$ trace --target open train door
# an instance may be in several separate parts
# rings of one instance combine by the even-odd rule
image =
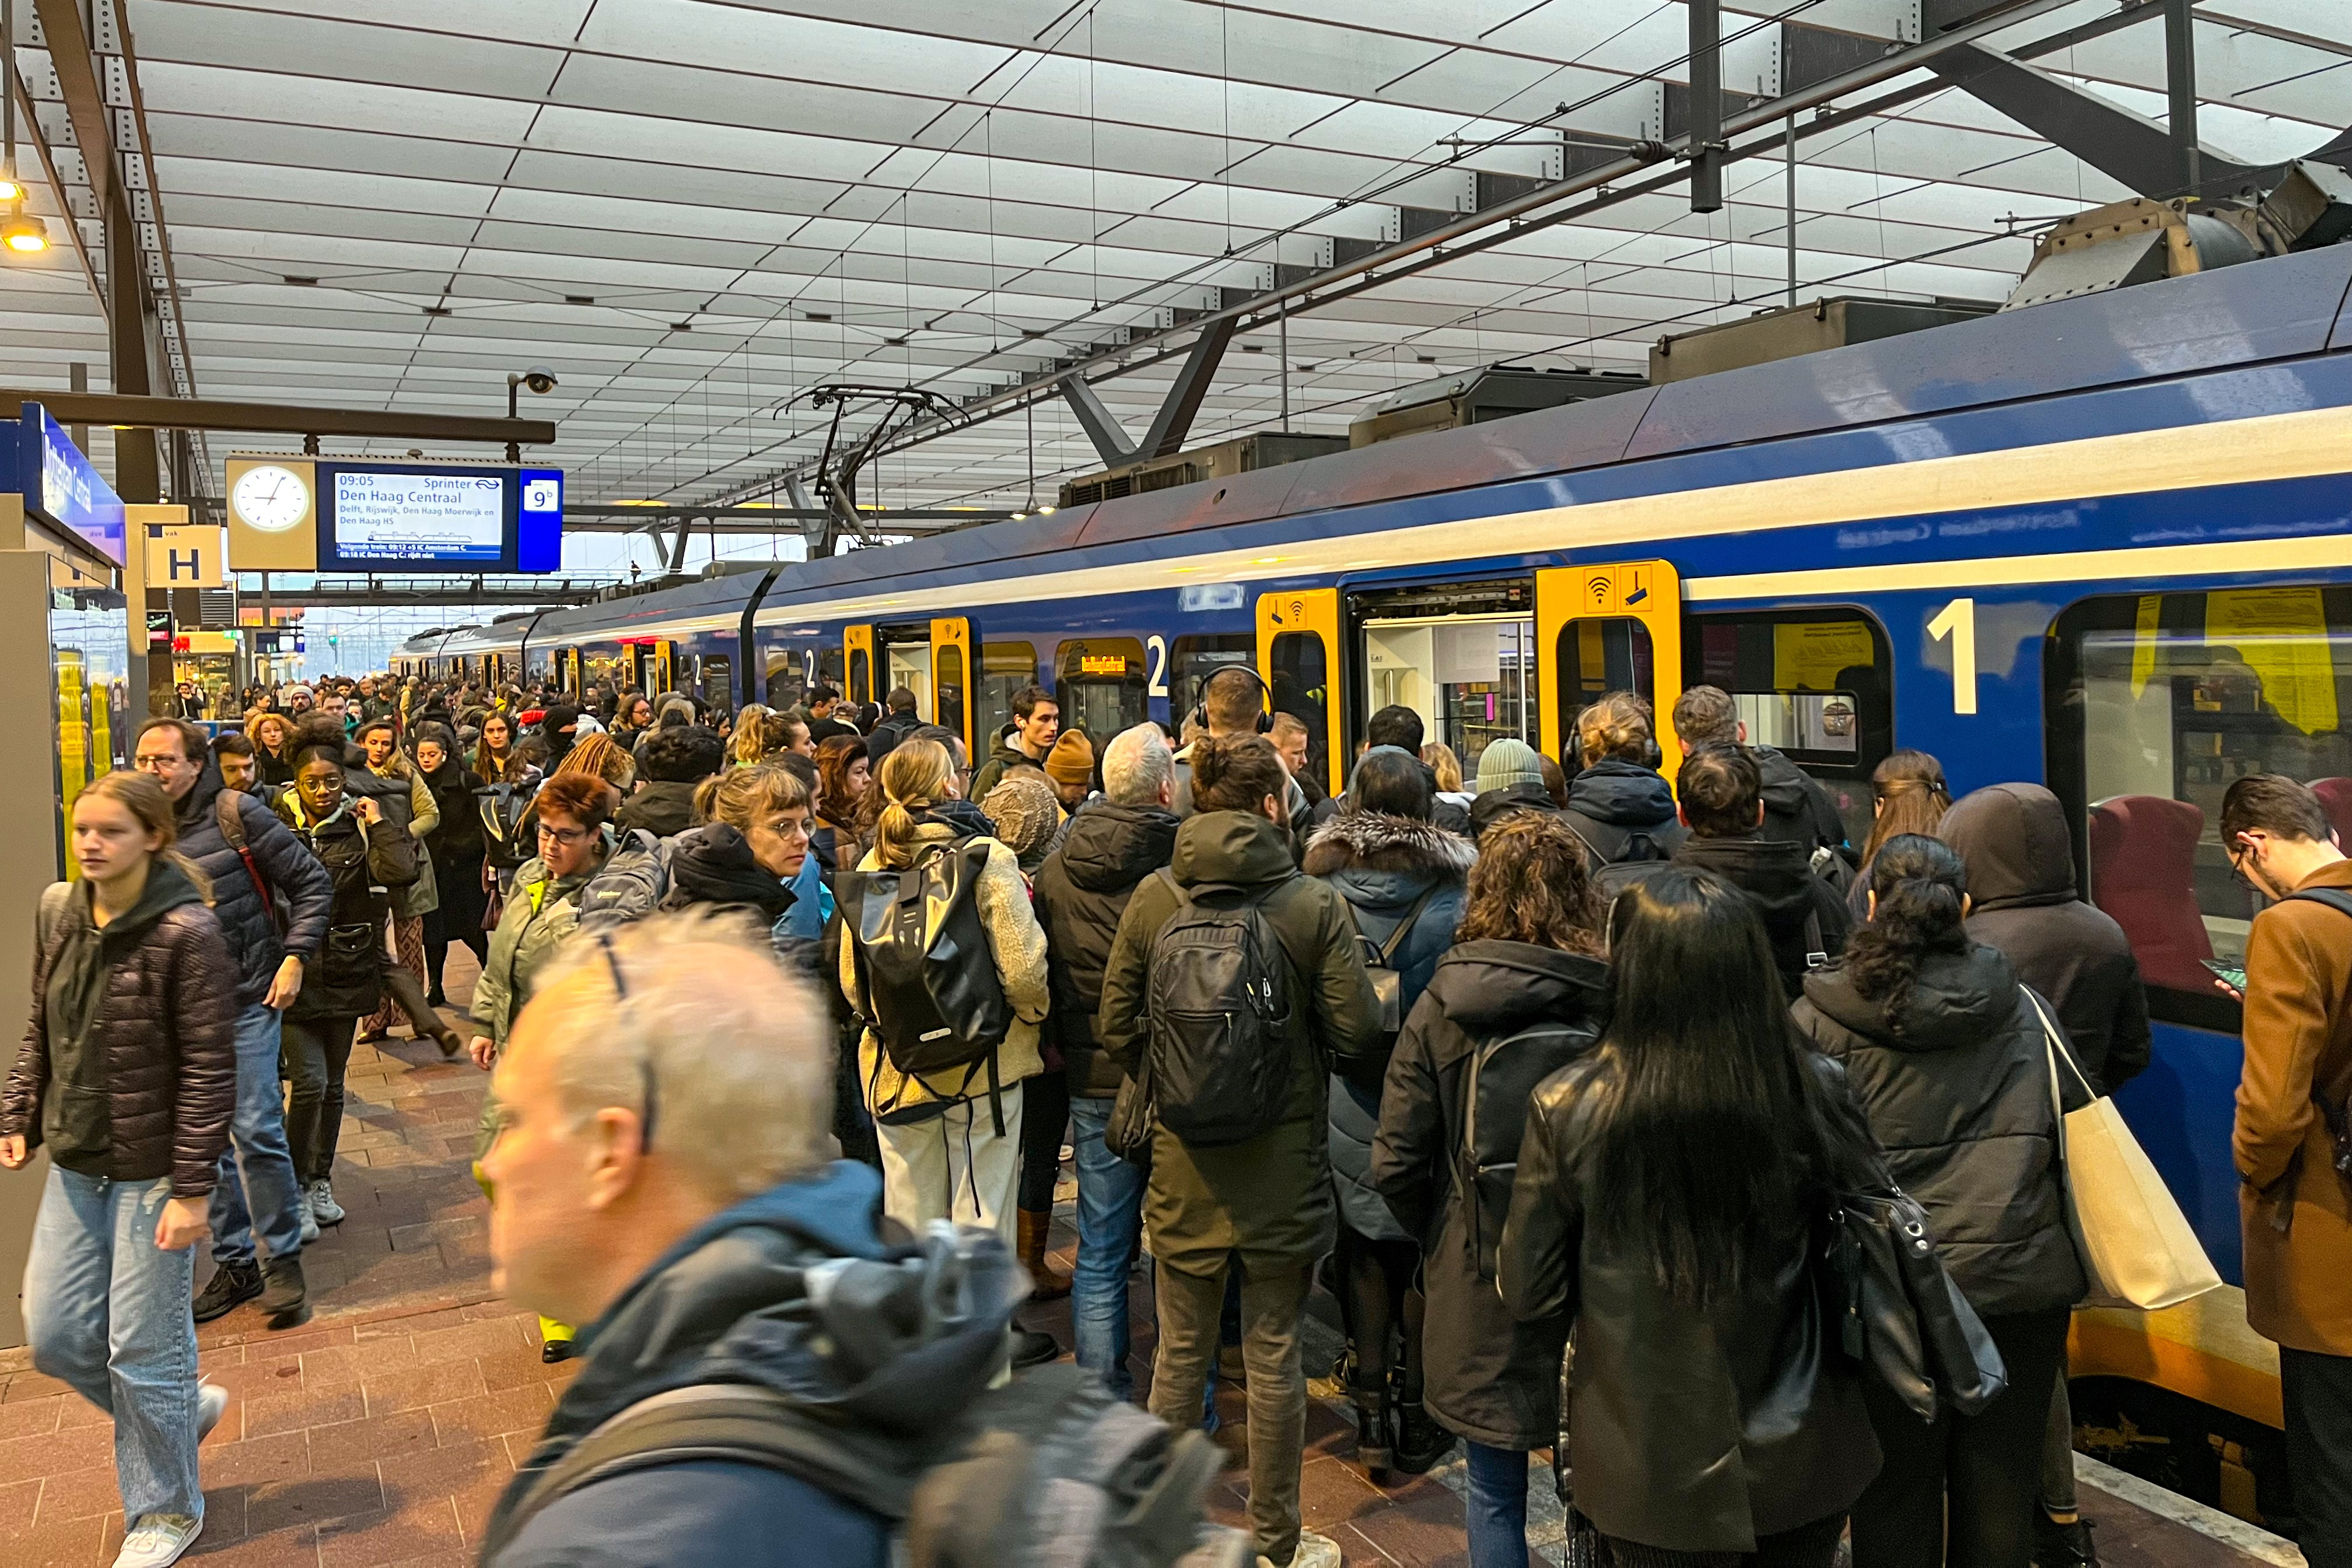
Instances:
[[[929,624],[933,701],[932,722],[955,731],[963,741],[967,758],[976,765],[985,757],[973,734],[974,720],[971,682],[971,631],[968,617],[932,619]]]
[[[853,708],[877,700],[875,691],[874,659],[875,638],[873,626],[869,624],[846,626],[844,635],[845,700]]]
[[[1272,710],[1294,715],[1307,725],[1309,763],[1334,798],[1343,792],[1345,765],[1341,707],[1339,595],[1338,589],[1303,589],[1261,595],[1257,602],[1257,668],[1267,685]]]
[[[1570,745],[1575,716],[1590,702],[1611,690],[1632,689],[1652,703],[1655,714],[1661,773],[1671,782],[1678,772],[1683,752],[1671,722],[1671,709],[1683,689],[1680,579],[1676,567],[1663,559],[1540,569],[1537,573],[1536,613],[1538,650],[1550,649],[1550,668],[1538,672],[1556,695],[1541,706],[1541,738],[1545,754],[1561,760]]]

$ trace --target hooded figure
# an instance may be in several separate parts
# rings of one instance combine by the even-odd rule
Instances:
[[[2150,1059],[2151,1039],[2144,986],[2127,938],[2115,919],[2078,897],[2064,807],[2052,792],[2038,784],[2002,784],[1978,790],[1951,806],[1937,831],[1965,862],[1972,910],[1965,926],[1969,938],[2002,951],[2017,970],[2019,978],[2053,1004],[2086,1077],[2105,1093],[2141,1072]]]
[[[1742,889],[1757,903],[1769,932],[1787,996],[1801,995],[1814,953],[1834,958],[1843,948],[1851,921],[1843,898],[1811,869],[1809,846],[1755,835],[1709,837],[1693,834],[1673,853],[1672,865],[1712,872]],[[1599,883],[1606,897],[1623,886],[1606,876]]]
[[[1678,821],[1673,792],[1657,771],[1618,757],[1605,757],[1584,767],[1570,782],[1564,818],[1588,851],[1590,870],[1628,860],[1662,860],[1671,857],[1689,833]]]

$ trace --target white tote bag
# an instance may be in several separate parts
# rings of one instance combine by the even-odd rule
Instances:
[[[2221,1281],[2181,1210],[2109,1098],[2094,1094],[2041,998],[2024,989],[2045,1033],[2053,1109],[2058,1117],[2062,1181],[2078,1253],[2090,1283],[2085,1304],[2156,1310],[2169,1307],[2220,1288]],[[2063,1111],[2059,1072],[2062,1059],[2092,1098],[2089,1105],[2070,1113]]]

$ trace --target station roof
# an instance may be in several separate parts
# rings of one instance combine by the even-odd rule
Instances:
[[[1457,214],[1677,126],[1688,17],[1677,0],[97,0],[116,20],[112,43],[178,292],[188,390],[208,397],[499,415],[509,373],[544,363],[561,383],[521,412],[558,419],[575,502],[761,499],[820,445],[823,420],[800,396],[817,383],[918,384],[961,400],[1360,253],[1429,213]],[[1764,157],[1729,166],[1723,211],[1695,216],[1681,187],[1633,198],[1290,318],[1286,363],[1272,330],[1235,341],[1193,426],[1193,442],[1276,425],[1286,380],[1294,428],[1333,431],[1402,384],[1491,362],[1638,368],[1655,337],[1779,303],[1784,283],[1784,166]],[[1848,105],[1917,84],[1906,101],[1801,142],[1796,185],[1801,292],[2001,300],[2025,265],[2034,227],[2133,192],[2073,152],[1921,70],[1853,95]],[[2352,10],[2336,0],[2211,0],[2196,24],[2202,137],[2249,164],[2301,156],[2338,133],[2352,77]],[[34,212],[75,211],[83,244],[0,265],[0,384],[64,387],[73,362],[107,387],[107,335],[92,286],[109,261],[47,37],[27,27],[16,63],[62,197],[28,151]],[[1101,460],[1056,400],[885,458],[864,496],[897,506],[1013,506]],[[1967,16],[1970,0],[1724,0],[1724,89],[1769,100],[1800,53],[1859,60],[1912,37],[1921,15]],[[2158,11],[2102,34],[2115,0],[2041,8],[1987,44],[2006,51],[2080,31],[2038,68],[2140,117],[2165,118],[2165,33]],[[1139,432],[1176,372],[1175,360],[1100,383],[1103,402]],[[212,444],[280,449],[284,437]],[[16,0],[27,22],[55,0]]]

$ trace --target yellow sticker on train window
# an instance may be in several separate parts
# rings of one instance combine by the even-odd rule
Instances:
[[[2225,654],[2232,649],[2260,682],[2259,703],[2308,735],[2335,731],[2338,725],[2336,670],[2321,591],[2317,586],[2210,591],[2206,603],[2206,639],[2217,667]]]
[[[1774,689],[1782,691],[1833,691],[1852,685],[1840,678],[1842,673],[1857,667],[1867,668],[1875,664],[1874,647],[1868,624],[1857,620],[1816,623],[1783,622],[1774,625]]]

